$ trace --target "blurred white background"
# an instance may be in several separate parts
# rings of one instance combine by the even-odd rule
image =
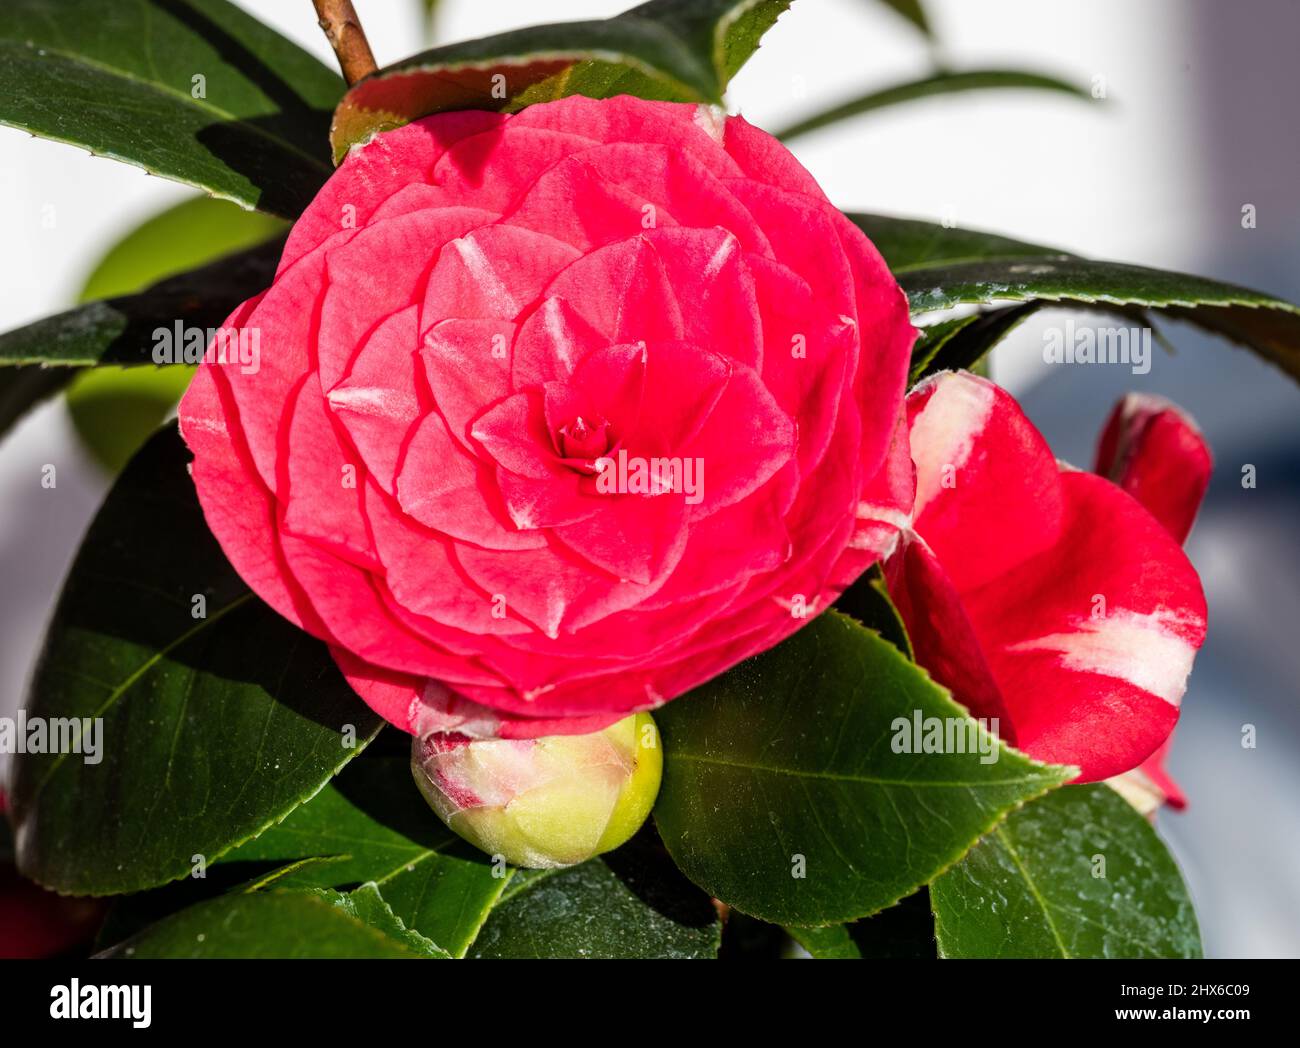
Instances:
[[[795,141],[794,150],[841,207],[955,221],[1089,254],[1204,273],[1300,299],[1300,140],[1295,133],[1300,5],[1296,0],[1143,0],[926,0],[942,60],[952,67],[1009,66],[1058,74],[1087,86],[1104,77],[1108,101],[1096,104],[1043,93],[982,92],[915,103],[848,121]],[[1186,699],[1171,766],[1191,797],[1189,812],[1159,818],[1196,896],[1209,955],[1300,956],[1300,645],[1295,644],[1300,611],[1300,388],[1247,354],[1182,328],[1171,328],[1178,359],[1158,354],[1148,375],[1134,376],[1124,367],[1049,367],[1041,363],[1042,327],[1061,318],[1042,313],[998,351],[993,375],[1019,397],[1062,457],[1089,466],[1094,437],[1114,398],[1131,387],[1172,396],[1198,416],[1214,447],[1219,471],[1189,549],[1210,594],[1211,632]],[[100,253],[119,235],[192,191],[80,151],[0,127],[0,330],[69,306]],[[108,481],[78,448],[62,403],[44,405],[5,438],[0,458],[0,714],[18,706],[57,588]],[[760,126],[774,128],[864,90],[925,73],[933,55],[919,33],[874,0],[797,0],[731,87],[730,106]],[[616,0],[443,0],[433,28],[440,43],[537,22],[608,16],[624,6]],[[427,40],[420,0],[355,0],[381,66],[424,48]],[[246,8],[333,65],[307,0],[238,0]],[[1243,491],[1238,480],[1242,463],[1257,465],[1258,488]],[[59,467],[57,489],[40,488],[44,463]],[[1241,749],[1241,727],[1256,724],[1258,748]],[[1258,228],[1241,229],[1241,206],[1256,205]]]

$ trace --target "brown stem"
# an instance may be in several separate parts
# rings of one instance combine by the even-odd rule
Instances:
[[[350,0],[313,0],[319,23],[336,54],[345,81],[350,86],[376,70],[377,66],[364,31]]]

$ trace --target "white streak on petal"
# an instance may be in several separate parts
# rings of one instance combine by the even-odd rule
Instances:
[[[714,253],[705,267],[703,274],[704,278],[712,279],[717,275],[738,246],[738,241],[735,236],[729,234]]]
[[[328,400],[332,408],[347,410],[360,414],[385,418],[404,419],[412,417],[419,410],[414,398],[391,389],[372,387],[352,387],[344,385],[335,388],[328,393]]]
[[[1197,624],[1171,610],[1163,609],[1147,614],[1117,608],[1101,618],[1082,617],[1072,622],[1072,631],[1047,635],[1006,647],[1009,652],[1045,651],[1059,653],[1062,668],[1122,679],[1176,706],[1181,700],[1197,649],[1184,635]]]
[[[724,142],[726,115],[725,110],[719,106],[713,105],[701,104],[697,106],[692,121],[721,146]]]
[[[513,316],[520,308],[498,275],[480,246],[467,236],[450,241],[450,246],[456,250],[462,260],[468,274],[479,286],[483,293],[493,304],[495,310],[502,316]]]
[[[945,466],[958,474],[970,457],[975,441],[988,423],[995,401],[995,386],[971,377],[940,374],[936,381],[936,389],[912,424],[910,435],[911,454],[916,467],[917,489],[913,514],[917,518],[942,489]]]
[[[542,307],[544,329],[550,338],[555,356],[567,372],[572,373],[575,365],[574,354],[574,345],[572,335],[565,324],[563,315],[558,299],[550,298],[545,301]]]

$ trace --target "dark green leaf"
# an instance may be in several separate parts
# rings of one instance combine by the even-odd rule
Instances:
[[[945,370],[972,369],[999,342],[1039,307],[1037,302],[1030,302],[1023,305],[982,312],[941,322],[921,329],[922,333],[913,350],[908,383],[913,384],[931,375]]]
[[[950,227],[929,221],[846,211],[846,216],[862,229],[881,253],[893,273],[897,276],[911,270],[938,266],[943,263],[986,261],[1004,259],[1018,260],[1026,256],[1071,257],[1059,249],[1035,245],[995,234]]]
[[[849,933],[849,925],[838,924],[821,927],[809,927],[791,926],[787,929],[793,938],[815,959],[840,960],[861,959],[861,953]]]
[[[460,109],[517,110],[527,105],[576,94],[599,98],[623,94],[678,101],[718,103],[731,77],[758,46],[761,36],[788,6],[791,0],[652,0],[611,19],[534,26],[476,40],[443,46],[390,65],[353,86],[338,107],[331,129],[335,160],[339,162],[351,146],[368,141],[373,135],[436,112]]]
[[[272,863],[236,863],[222,861],[206,870],[203,877],[188,877],[154,889],[114,898],[96,938],[96,949],[100,951],[119,944],[159,921],[189,907],[225,894],[263,890],[304,875],[310,869],[338,861],[332,857],[311,857],[286,864]]]
[[[28,876],[62,892],[97,895],[135,891],[184,877],[201,855],[207,863],[276,822],[312,795],[372,737],[382,722],[355,697],[322,646],[258,601],[233,572],[206,525],[185,466],[189,457],[173,428],[151,441],[121,477],[98,514],[65,583],[33,681],[27,712],[41,718],[103,718],[99,763],[88,763],[76,753],[19,755],[12,796],[20,869]],[[195,617],[197,597],[203,597],[205,617]]]
[[[836,609],[850,616],[866,627],[874,630],[891,643],[910,660],[914,660],[914,654],[904,621],[890,598],[886,582],[879,564],[875,564],[849,586],[835,602]]]
[[[324,855],[339,857],[327,866],[314,866],[280,880],[280,887],[332,887],[373,881],[404,926],[427,937],[456,956],[464,956],[510,876],[508,868],[494,868],[487,857],[455,836],[426,805],[414,784],[406,757],[368,757],[355,761],[308,803],[299,807],[282,822],[227,855],[220,866],[282,861]]]
[[[961,72],[940,72],[914,81],[910,81],[875,90],[817,113],[774,133],[776,137],[785,141],[855,116],[878,109],[931,97],[984,89],[1028,89],[1052,91],[1091,101],[1091,94],[1086,89],[1054,77],[1017,70],[986,69]]]
[[[984,304],[1000,301],[1058,303],[1086,308],[1151,309],[1198,326],[1252,349],[1300,380],[1300,307],[1273,296],[1215,280],[1121,263],[1093,261],[990,234],[950,229],[931,223],[861,214],[848,215],[875,242],[908,296],[914,315],[964,304]]]
[[[618,850],[574,867],[558,870],[516,871],[469,953],[475,958],[710,958],[717,954],[721,934],[716,911],[707,896],[695,889],[673,866],[653,833],[645,831]]]
[[[994,741],[891,643],[832,610],[770,651],[751,659],[656,713],[666,746],[664,780],[654,815],[668,849],[687,876],[717,898],[746,913],[780,924],[827,924],[865,916],[892,904],[944,870],[1011,808],[1068,780],[1073,770],[1039,764]],[[914,716],[952,720],[971,753],[894,753],[895,718],[912,723]],[[984,764],[979,746],[996,757]]]
[[[100,956],[116,958],[367,958],[412,959],[427,956],[354,912],[333,893],[282,892],[275,891],[225,895],[194,906],[164,919]],[[366,903],[362,904],[367,917],[376,916]]]
[[[1113,790],[1100,784],[1064,788],[1011,814],[955,866],[930,885],[939,951],[945,957],[1200,957],[1201,950],[1195,913],[1178,869],[1152,827]]]
[[[815,959],[935,959],[937,955],[934,933],[934,923],[927,890],[923,888],[895,905],[866,918],[851,923],[821,927],[790,926],[787,930]]]
[[[413,952],[434,959],[451,959],[451,954],[426,937],[406,926],[384,899],[375,883],[369,882],[351,893],[339,897],[335,904],[343,911],[404,945]]]
[[[329,114],[343,91],[342,79],[313,57],[226,0],[40,0],[8,0],[0,27],[0,122],[123,161],[249,207],[292,217],[301,211],[330,173],[327,136]]]
[[[158,283],[144,292],[93,302],[43,319],[0,335],[0,368],[30,364],[66,369],[107,364],[151,365],[155,328],[173,329],[177,322],[187,327],[213,328],[222,324],[237,305],[270,285],[282,248],[282,241],[277,239]]]

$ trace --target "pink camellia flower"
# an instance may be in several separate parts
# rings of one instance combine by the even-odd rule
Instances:
[[[913,331],[904,297],[878,253],[777,141],[743,121],[702,106],[572,97],[507,115],[474,111],[435,115],[390,132],[353,151],[292,229],[273,287],[240,307],[228,321],[230,351],[201,367],[180,408],[181,430],[195,456],[192,473],[208,522],[239,574],[277,611],[328,643],[353,686],[384,718],[405,729],[520,738],[597,730],[631,711],[654,707],[793,633],[894,542],[901,506],[882,468],[899,418]]]
[[[1117,404],[1104,428],[1098,448],[1094,471],[1109,478],[1143,504],[1181,545],[1186,539],[1207,489],[1213,462],[1204,437],[1192,419],[1162,397],[1131,393]],[[1164,767],[1172,736],[1139,766],[1111,782],[1143,811],[1152,812],[1164,802],[1179,810],[1187,805],[1185,795]]]
[[[1193,659],[1205,636],[1206,608],[1198,577],[1174,536],[1138,500],[1107,479],[1060,464],[1010,395],[983,377],[949,371],[921,384],[908,396],[907,409],[916,488],[913,529],[885,566],[890,589],[909,629],[919,661],[978,717],[997,718],[1001,736],[1037,759],[1080,767],[1079,782],[1096,781],[1130,770],[1148,758],[1172,731]],[[1133,473],[1134,483],[1162,485],[1154,468]]]

